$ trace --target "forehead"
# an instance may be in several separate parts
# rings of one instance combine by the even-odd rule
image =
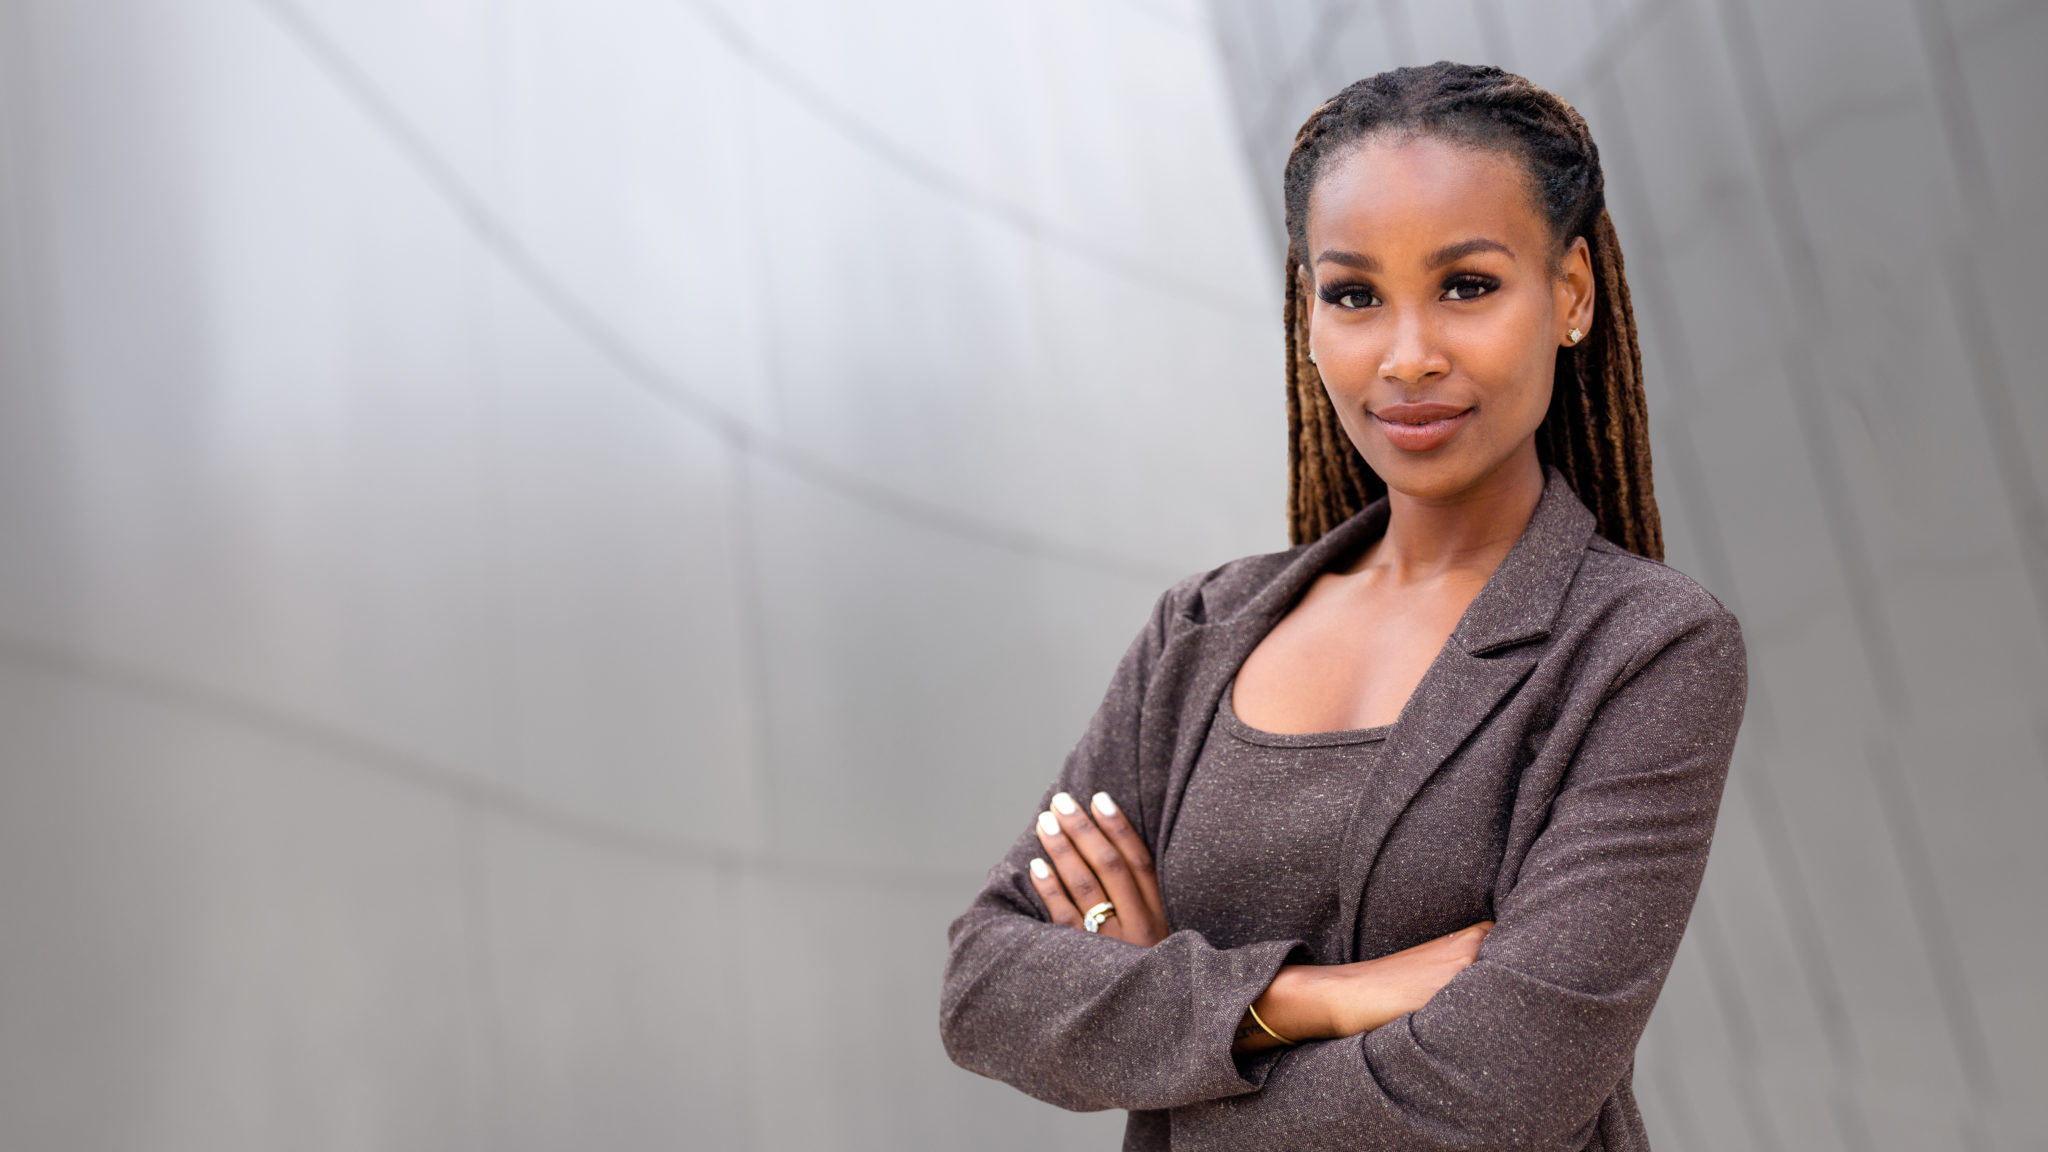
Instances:
[[[1508,151],[1455,143],[1431,136],[1369,137],[1330,158],[1319,174],[1309,202],[1307,226],[1310,254],[1330,246],[1362,251],[1410,246],[1433,248],[1443,240],[1485,236],[1501,240],[1518,251],[1533,250],[1547,239],[1548,227],[1537,207],[1528,171],[1522,159]]]

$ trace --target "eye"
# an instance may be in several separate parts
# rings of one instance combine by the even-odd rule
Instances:
[[[1454,278],[1447,284],[1443,298],[1449,300],[1468,301],[1497,290],[1500,282],[1492,277],[1465,275]]]
[[[1319,290],[1319,296],[1325,302],[1345,309],[1360,309],[1370,307],[1380,302],[1371,289],[1361,285],[1333,285]]]

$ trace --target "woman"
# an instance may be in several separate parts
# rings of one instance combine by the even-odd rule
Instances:
[[[1191,576],[1163,594],[1037,817],[952,929],[941,1033],[956,1062],[1068,1109],[1129,1108],[1126,1149],[1647,1149],[1630,1084],[1633,1051],[1678,945],[1701,878],[1746,694],[1746,661],[1738,623],[1717,601],[1662,560],[1634,325],[1595,147],[1580,116],[1555,96],[1499,69],[1442,63],[1361,80],[1316,111],[1300,131],[1286,169],[1291,527],[1296,547]]]

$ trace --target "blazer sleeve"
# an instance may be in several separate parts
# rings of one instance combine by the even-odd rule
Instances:
[[[1738,623],[1716,602],[1709,617],[1650,638],[1594,713],[1552,799],[1550,815],[1496,906],[1496,922],[1474,960],[1420,1009],[1362,1035],[1286,1049],[1257,1094],[1176,1112],[1173,1131],[1197,1146],[1364,1152],[1434,1152],[1506,1147],[1577,1152],[1625,1072],[1682,937],[1703,873],[1746,696],[1746,656]]]
[[[1054,924],[1027,876],[1028,861],[1042,850],[1029,826],[988,876],[969,908],[952,923],[941,995],[940,1032],[948,1055],[963,1068],[999,1079],[1039,1099],[1073,1110],[1160,1109],[1254,1091],[1263,1078],[1265,1061],[1243,1072],[1229,1053],[1236,1025],[1301,941],[1283,940],[1217,950],[1195,931],[1182,930],[1147,948]],[[1190,577],[1161,596],[1148,623],[1123,656],[1100,706],[1040,806],[1061,789],[1081,798],[1106,790],[1125,808],[1152,841],[1162,797],[1138,794],[1141,708],[1183,598],[1200,578]]]

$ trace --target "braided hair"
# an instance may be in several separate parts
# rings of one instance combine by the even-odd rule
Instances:
[[[1295,270],[1306,265],[1306,216],[1311,193],[1329,158],[1370,136],[1392,133],[1434,136],[1462,144],[1511,152],[1525,161],[1538,204],[1550,226],[1558,255],[1578,236],[1588,241],[1595,283],[1596,313],[1591,339],[1558,350],[1551,404],[1535,436],[1540,461],[1556,466],[1597,519],[1599,532],[1614,544],[1653,559],[1663,559],[1662,533],[1653,487],[1640,351],[1619,243],[1606,208],[1598,151],[1580,114],[1557,95],[1497,67],[1446,63],[1400,68],[1355,82],[1313,112],[1298,133],[1284,171],[1284,200],[1289,241],[1285,308],[1290,464],[1289,531],[1294,544],[1311,542],[1385,493],[1386,487],[1347,438],[1316,367],[1307,359],[1309,307]]]

